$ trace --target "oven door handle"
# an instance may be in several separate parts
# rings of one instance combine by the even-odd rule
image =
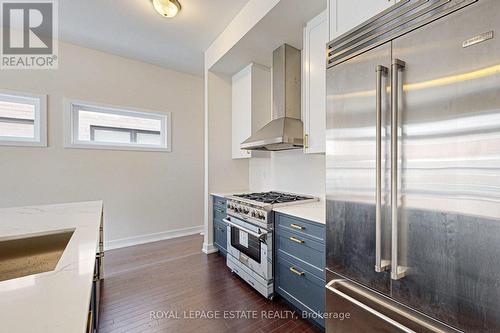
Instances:
[[[266,231],[259,233],[258,233],[234,223],[229,220],[225,218],[225,219],[222,220],[231,226],[232,226],[258,238],[261,239],[268,234],[267,233]]]

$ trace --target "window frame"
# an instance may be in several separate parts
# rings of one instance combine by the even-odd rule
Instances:
[[[172,116],[170,111],[164,112],[155,111],[126,107],[122,107],[65,98],[64,101],[64,148],[92,149],[118,150],[139,151],[171,152],[171,122]],[[78,118],[76,115],[79,110],[126,116],[139,116],[142,118],[147,118],[161,121],[161,128],[160,133],[162,143],[163,142],[162,146],[141,144],[117,143],[106,143],[78,140]],[[123,128],[124,131],[134,130]],[[78,110],[74,107],[79,107]]]
[[[0,146],[10,146],[33,147],[47,147],[47,95],[30,93],[11,90],[0,89],[0,100],[12,102],[25,103],[32,104],[35,99],[34,132],[34,138],[22,138],[6,136],[0,136]],[[9,98],[4,99],[4,95]]]

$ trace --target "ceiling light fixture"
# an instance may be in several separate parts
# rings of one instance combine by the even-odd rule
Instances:
[[[181,9],[181,6],[178,0],[152,0],[153,5],[155,9],[158,13],[164,17],[172,18],[176,16]]]

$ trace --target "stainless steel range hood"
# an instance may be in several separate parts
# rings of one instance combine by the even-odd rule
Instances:
[[[303,124],[301,120],[301,52],[297,49],[286,44],[284,44],[273,52],[273,85],[272,89],[273,95],[273,120],[251,136],[240,145],[241,149],[249,150],[276,151],[296,149],[301,149],[303,146]]]

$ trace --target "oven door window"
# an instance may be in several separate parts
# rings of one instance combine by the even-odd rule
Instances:
[[[259,263],[261,262],[261,242],[258,238],[239,229],[233,226],[231,228],[231,246],[237,249],[242,253],[246,255],[250,258]]]

